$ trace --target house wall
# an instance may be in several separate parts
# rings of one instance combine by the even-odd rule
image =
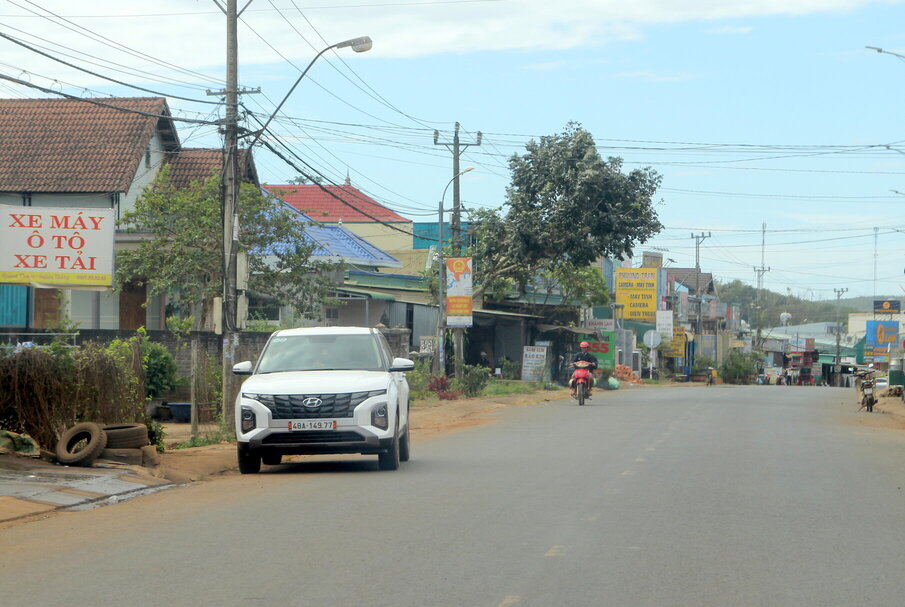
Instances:
[[[135,203],[147,186],[151,184],[158,173],[165,158],[163,143],[159,133],[155,131],[149,143],[150,157],[148,163],[144,154],[141,159],[130,187],[120,198],[120,215],[135,209]]]
[[[412,251],[412,222],[392,223],[394,227],[407,231],[409,235],[382,224],[375,222],[343,222],[341,225],[355,234],[363,238],[376,247],[392,255],[394,251]]]

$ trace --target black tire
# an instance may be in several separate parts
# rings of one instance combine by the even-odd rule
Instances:
[[[579,406],[583,406],[585,402],[586,394],[586,385],[582,382],[580,382],[577,387],[577,397]]]
[[[409,462],[411,455],[410,438],[410,434],[408,426],[400,439],[399,444],[399,458],[401,462]]]
[[[379,468],[382,470],[397,470],[400,466],[400,456],[398,424],[398,412],[397,415],[397,419],[393,439],[390,446],[387,451],[378,455]]]
[[[106,447],[107,443],[107,436],[98,424],[87,422],[77,424],[65,431],[56,445],[55,454],[58,461],[63,464],[74,466],[90,466]]]
[[[239,470],[241,474],[254,474],[259,472],[261,467],[262,459],[259,453],[239,447],[237,451],[238,464]]]
[[[282,455],[277,453],[278,454],[270,453],[264,453],[261,457],[263,464],[268,465],[280,465],[282,460]]]
[[[149,436],[147,427],[143,424],[123,424],[119,425],[109,425],[102,428],[107,435],[107,449],[121,449],[140,448],[150,444]]]

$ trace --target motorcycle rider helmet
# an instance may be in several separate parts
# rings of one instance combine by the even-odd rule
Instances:
[[[589,348],[590,344],[586,341],[582,341],[579,345],[580,348]]]

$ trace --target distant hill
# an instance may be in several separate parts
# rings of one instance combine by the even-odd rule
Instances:
[[[840,306],[843,306],[854,309],[859,312],[873,312],[873,301],[888,299],[901,301],[905,300],[905,295],[891,296],[883,295],[879,295],[875,298],[871,296],[866,296],[851,298],[840,298]],[[834,304],[836,300],[827,300]]]

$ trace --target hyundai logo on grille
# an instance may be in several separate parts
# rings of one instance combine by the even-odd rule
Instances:
[[[322,403],[322,399],[315,397],[309,397],[302,401],[303,406],[307,408],[315,408],[319,407]]]

